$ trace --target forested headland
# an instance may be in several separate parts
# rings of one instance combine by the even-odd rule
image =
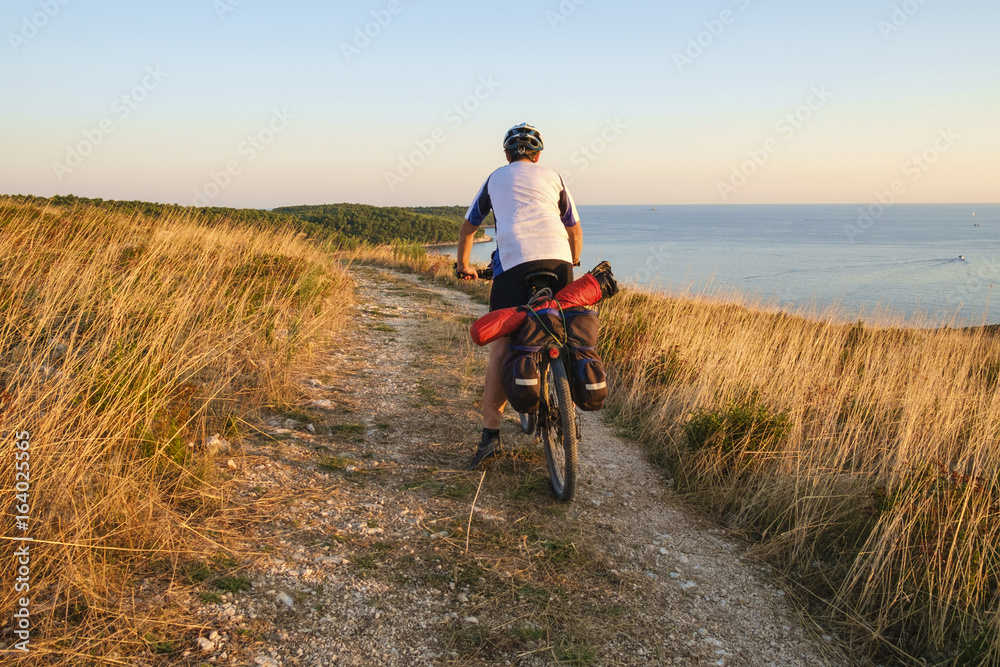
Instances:
[[[344,235],[376,244],[392,243],[395,239],[425,243],[448,243],[457,241],[459,229],[464,218],[465,207],[454,206],[406,208],[398,207],[382,207],[360,204],[347,204],[343,203],[311,206],[296,206],[274,209],[275,213],[286,214],[315,225],[334,230]]]
[[[223,221],[261,226],[276,230],[293,229],[310,237],[344,247],[353,247],[360,243],[376,245],[402,241],[423,244],[455,243],[466,210],[463,206],[405,207],[385,207],[347,203],[282,207],[271,210],[216,207],[196,207],[138,201],[123,201],[85,198],[72,195],[60,195],[49,198],[18,195],[10,198],[25,204],[54,206],[62,209],[82,205],[102,207],[120,214],[142,216],[153,219],[184,217],[207,224],[217,224]],[[483,226],[492,226],[492,215]]]

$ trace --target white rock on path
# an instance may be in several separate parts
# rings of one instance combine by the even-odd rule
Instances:
[[[221,437],[220,434],[216,433],[205,440],[204,447],[210,456],[214,456],[226,453],[231,450],[231,443]]]

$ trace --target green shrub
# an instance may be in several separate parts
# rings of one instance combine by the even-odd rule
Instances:
[[[759,402],[754,395],[743,401],[732,401],[724,407],[709,410],[697,409],[693,412],[691,418],[683,427],[687,443],[692,450],[715,448],[728,455],[738,452],[763,452],[779,442],[790,432],[792,424],[787,412],[773,412]]]

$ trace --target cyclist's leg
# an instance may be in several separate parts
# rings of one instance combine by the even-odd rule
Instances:
[[[509,338],[503,337],[491,343],[486,374],[484,381],[483,414],[483,429],[499,429],[503,410],[506,404],[506,397],[502,382],[501,367],[508,348]],[[490,302],[490,310],[493,311],[523,304],[527,299],[527,288],[517,273],[505,271],[500,276],[496,276],[491,287]]]
[[[502,384],[501,367],[506,354],[509,341],[508,337],[503,337],[492,342],[491,344],[484,386],[483,409],[483,427],[490,429],[499,429],[503,410],[506,403],[506,395]]]

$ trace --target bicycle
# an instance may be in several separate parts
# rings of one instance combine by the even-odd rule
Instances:
[[[580,428],[569,382],[569,351],[558,341],[551,339],[542,349],[540,400],[536,413],[518,413],[522,430],[529,435],[538,430],[547,462],[551,484],[555,495],[559,500],[567,502],[571,500],[575,491]],[[553,296],[555,286],[559,279],[555,272],[545,270],[529,273],[523,280],[529,291],[528,306]],[[491,268],[477,270],[477,278],[489,280],[493,277]]]
[[[575,491],[580,426],[569,382],[569,352],[560,342],[550,338],[548,344],[542,348],[541,387],[538,408],[534,414],[518,413],[523,431],[530,435],[538,428],[546,459],[551,483],[556,498],[565,502],[571,501]],[[534,302],[551,297],[559,277],[552,271],[538,271],[527,275],[524,281],[529,290],[529,307]]]

